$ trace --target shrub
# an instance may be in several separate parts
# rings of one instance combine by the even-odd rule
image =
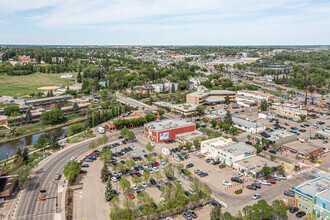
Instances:
[[[243,191],[243,189],[242,188],[237,190],[233,193],[237,194],[241,194]]]

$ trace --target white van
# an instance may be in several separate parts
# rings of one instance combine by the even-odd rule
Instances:
[[[105,132],[105,129],[102,127],[98,127],[98,132],[102,134],[106,133]]]

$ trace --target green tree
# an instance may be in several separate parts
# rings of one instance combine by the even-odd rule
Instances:
[[[145,182],[147,183],[149,180],[151,176],[150,172],[148,171],[149,170],[145,171],[142,177]]]
[[[80,165],[77,161],[73,160],[74,161],[69,161],[64,168],[64,169],[63,173],[66,178],[70,183],[74,183],[78,174],[80,171]]]
[[[226,123],[224,125],[223,123],[222,129],[227,132],[230,130],[231,125]]]
[[[266,99],[263,99],[261,102],[260,106],[260,110],[262,111],[266,111],[268,109],[269,105]]]
[[[262,174],[263,172],[266,176],[270,174],[271,174],[271,170],[270,167],[269,167],[265,165],[262,169]]]
[[[145,117],[145,118],[148,122],[152,121],[157,117],[153,114],[147,114]]]
[[[164,173],[166,177],[172,177],[173,179],[174,175],[174,171],[172,167],[170,166],[165,166],[164,169]]]
[[[82,83],[82,80],[80,71],[78,71],[77,79],[77,83]]]
[[[289,210],[288,206],[286,206],[282,200],[275,200],[272,202],[272,206],[275,212],[276,213],[282,217],[283,218],[285,218],[287,215],[287,211]]]
[[[7,115],[11,116],[12,114],[16,112],[17,113],[21,112],[20,111],[19,106],[17,105],[9,105],[4,108],[4,113]]]
[[[115,196],[114,192],[112,188],[111,178],[108,178],[105,192],[105,197],[106,201],[111,201],[114,197]]]
[[[275,161],[276,160],[276,156],[272,155],[270,155],[270,159],[271,161]]]
[[[111,175],[109,170],[105,162],[104,161],[103,166],[101,170],[101,178],[102,182],[106,182],[109,178]]]
[[[249,140],[251,139],[251,135],[248,134],[247,137],[248,141]]]
[[[186,142],[186,147],[189,151],[191,149],[192,145],[192,143],[188,142]]]
[[[224,216],[223,215],[220,207],[219,206],[215,206],[211,209],[210,214],[210,220],[224,220]]]
[[[225,98],[225,104],[229,105],[230,103],[230,99],[229,95],[226,95]]]
[[[97,143],[94,141],[93,141],[89,143],[88,148],[92,150],[96,148],[97,147]]]
[[[196,107],[196,111],[200,114],[198,115],[202,115],[204,112],[206,108],[206,106],[202,105],[200,105]]]
[[[161,109],[157,109],[157,111],[159,114],[161,116],[165,114],[165,110]]]
[[[302,114],[299,115],[299,116],[302,122],[304,122],[307,117],[306,115]]]
[[[217,121],[213,119],[212,121],[211,119],[211,123],[213,129],[214,128],[217,126],[218,122]]]
[[[106,163],[107,163],[113,158],[112,153],[112,151],[108,148],[103,148],[101,151],[99,157],[100,155],[100,160]]]
[[[27,147],[24,147],[22,155],[23,161],[23,163],[28,164],[29,160],[29,155],[28,151],[29,151]]]
[[[15,177],[18,182],[20,189],[24,189],[30,181],[30,175],[32,168],[33,167],[26,165],[21,166],[15,173],[17,176]]]
[[[198,139],[194,139],[193,142],[196,149],[199,149],[199,145],[200,141]]]
[[[224,123],[232,125],[231,124],[233,123],[232,118],[231,112],[228,110],[224,118]]]
[[[126,178],[128,177],[123,176],[120,180],[119,184],[120,188],[124,191],[130,188],[131,186],[130,181]]]
[[[135,166],[135,161],[133,159],[129,159],[125,161],[127,162],[125,163],[129,169],[130,168],[131,168]]]
[[[41,116],[40,120],[46,124],[56,124],[61,123],[65,121],[65,117],[63,111],[57,108],[42,113]]]
[[[49,146],[53,148],[57,146],[58,146],[58,137],[55,130],[51,130],[49,137]]]
[[[146,148],[149,153],[153,152],[155,147],[149,142],[148,142],[146,146]]]
[[[73,105],[72,111],[73,110],[75,112],[79,110],[79,107],[77,103],[75,102]]]
[[[32,122],[33,119],[32,114],[30,108],[29,108],[26,113],[25,118],[26,122],[28,123]]]
[[[232,126],[230,130],[233,135],[237,134],[238,130],[238,128],[237,128],[233,126]]]
[[[279,174],[284,176],[285,174],[285,169],[282,163],[281,165],[277,167],[277,171]]]
[[[41,149],[39,148],[44,148],[47,144],[48,140],[46,136],[47,135],[41,135],[38,137],[37,144],[36,143],[35,147]]]

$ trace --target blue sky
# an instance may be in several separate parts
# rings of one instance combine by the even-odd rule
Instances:
[[[29,0],[0,0],[0,44],[20,44],[85,45],[303,45],[311,44],[316,45],[330,45],[330,0]]]

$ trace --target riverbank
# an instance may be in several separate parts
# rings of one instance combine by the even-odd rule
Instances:
[[[18,136],[12,138],[8,138],[0,139],[0,144],[16,140],[29,136],[37,134],[41,132],[44,132],[59,128],[60,128],[71,125],[72,124],[81,122],[86,120],[87,117],[85,116],[83,117],[67,121],[66,123],[55,125],[54,126],[42,124],[38,124],[34,127],[31,127],[35,125],[33,125],[16,129],[19,131],[23,130],[31,130],[31,132]]]

